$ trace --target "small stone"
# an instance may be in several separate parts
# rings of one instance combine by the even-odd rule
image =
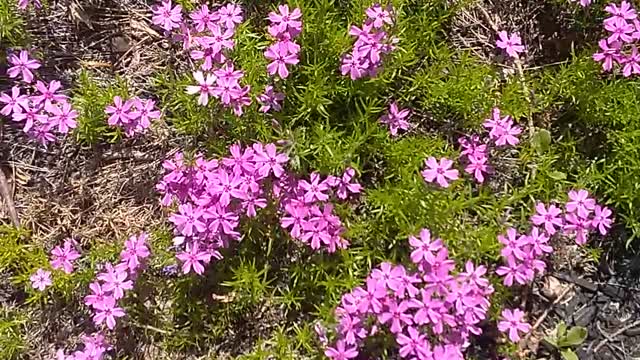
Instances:
[[[634,327],[636,328],[632,328],[625,331],[625,335],[630,336],[636,336],[640,335],[640,327]]]
[[[566,287],[566,285],[564,285],[556,278],[552,276],[547,276],[544,281],[544,283],[541,292],[543,296],[550,300],[554,300],[562,294]]]

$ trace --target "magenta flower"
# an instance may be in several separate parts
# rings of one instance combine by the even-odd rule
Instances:
[[[618,41],[611,44],[608,43],[607,39],[602,39],[598,42],[601,52],[594,53],[592,57],[594,61],[602,62],[602,67],[604,71],[610,71],[613,67],[614,64],[622,59],[621,52],[621,45]]]
[[[238,5],[232,4],[228,4],[217,10],[217,12],[219,19],[219,23],[224,25],[228,29],[234,29],[236,25],[242,23],[243,20],[242,15],[242,9]]]
[[[96,308],[104,302],[105,297],[109,296],[102,288],[99,282],[93,282],[89,284],[90,292],[92,293],[84,297],[84,303],[89,306]]]
[[[380,4],[375,4],[365,11],[365,12],[368,17],[372,22],[373,26],[377,29],[383,28],[384,24],[393,25],[393,20],[390,13],[388,9],[384,9]]]
[[[410,113],[409,109],[398,110],[397,102],[394,101],[390,106],[388,113],[384,115],[380,118],[380,122],[389,126],[390,132],[392,136],[396,136],[399,129],[406,131],[410,128],[410,123],[406,119]]]
[[[142,132],[146,129],[150,127],[151,121],[159,119],[161,115],[160,111],[156,109],[154,100],[148,99],[134,98],[133,101],[134,110],[129,113],[130,117],[137,120],[136,129],[137,132]]]
[[[112,297],[108,296],[103,299],[103,301],[95,305],[96,312],[92,319],[97,326],[105,322],[107,327],[111,330],[115,328],[117,318],[125,316],[125,311],[121,308],[116,306],[116,300]]]
[[[27,95],[20,95],[21,88],[17,86],[13,86],[11,90],[11,96],[5,93],[4,92],[0,93],[0,103],[7,104],[0,110],[0,114],[7,116],[9,116],[13,113],[17,113],[21,112],[23,108],[26,109],[29,105],[29,99]]]
[[[400,351],[400,356],[406,358],[412,355],[416,357],[422,357],[426,347],[427,343],[425,335],[421,334],[415,327],[409,326],[406,333],[404,332],[397,334],[396,338],[396,342],[401,346]]]
[[[634,26],[630,24],[625,20],[617,17],[614,21],[605,22],[604,26],[607,31],[611,32],[611,35],[607,39],[608,43],[612,44],[618,41],[629,43],[633,42],[633,38],[632,35],[635,30]]]
[[[496,41],[496,45],[500,48],[505,50],[509,56],[513,58],[517,58],[519,53],[524,52],[524,47],[521,43],[521,38],[516,32],[510,35],[505,31],[500,31],[498,34],[499,38],[500,39]]]
[[[203,4],[196,10],[191,13],[190,16],[197,31],[202,32],[206,29],[211,29],[216,23],[219,19],[219,15],[215,12],[210,11],[207,4]]]
[[[355,346],[351,347],[347,347],[347,346],[343,340],[337,340],[335,347],[330,347],[325,350],[325,355],[333,360],[345,360],[352,359],[358,356],[358,352]]]
[[[48,112],[52,105],[52,102],[63,103],[67,101],[67,96],[60,94],[55,93],[63,87],[59,81],[54,80],[48,85],[43,82],[38,80],[35,87],[41,95],[35,95],[31,96],[32,102],[37,105],[44,103],[44,107]]]
[[[531,326],[527,323],[522,320],[524,316],[524,312],[518,309],[504,309],[501,315],[503,320],[498,323],[498,329],[502,332],[507,333],[510,340],[515,343],[520,340],[520,333],[526,334],[531,330]]]
[[[21,75],[23,80],[27,83],[31,83],[34,77],[31,71],[40,68],[41,64],[37,60],[29,58],[29,53],[25,50],[21,50],[18,56],[13,53],[8,56],[8,63],[13,65],[7,69],[7,73],[10,78],[15,78]]]
[[[31,0],[19,0],[18,2],[18,6],[21,10],[25,10],[28,6]],[[37,9],[42,8],[41,0],[33,0],[33,3],[34,7],[39,8]]]
[[[110,115],[107,122],[111,126],[120,126],[126,124],[130,121],[130,116],[129,112],[134,103],[129,101],[123,102],[123,99],[119,96],[115,96],[113,100],[114,100],[114,104],[106,107],[105,112],[106,114]]]
[[[636,46],[632,46],[632,52],[620,61],[624,64],[622,73],[625,77],[629,77],[633,74],[640,74],[640,53],[639,55]]]
[[[336,188],[336,194],[339,199],[347,199],[349,193],[354,194],[361,193],[362,187],[358,182],[352,182],[355,175],[355,170],[352,168],[346,168],[341,178],[336,177],[332,177],[331,181],[328,180],[329,185]]]
[[[298,55],[299,54],[291,53],[288,47],[283,42],[277,42],[269,47],[264,54],[266,58],[273,61],[267,67],[269,75],[274,75],[277,73],[280,78],[284,79],[288,77],[289,73],[286,65],[294,65],[299,62]]]
[[[366,290],[360,287],[354,289],[353,294],[361,299],[358,305],[358,311],[362,314],[372,313],[375,314],[379,314],[382,309],[382,302],[387,295],[386,289],[383,283],[372,278],[368,278],[366,282]]]
[[[127,264],[129,270],[134,271],[140,266],[141,260],[145,259],[150,256],[150,252],[147,245],[148,234],[142,233],[137,236],[132,236],[127,240],[125,242],[125,246],[120,255],[122,262]]]
[[[200,251],[198,243],[197,242],[192,245],[188,244],[186,251],[180,253],[176,255],[179,260],[183,262],[182,269],[184,274],[190,273],[191,269],[197,274],[202,275],[205,269],[201,262],[208,263],[212,255],[206,251]]]
[[[468,174],[472,174],[477,182],[481,184],[484,182],[485,178],[484,174],[488,172],[488,167],[487,163],[488,159],[484,156],[477,157],[470,154],[467,158],[469,163],[464,169]]]
[[[206,79],[201,71],[198,71],[193,73],[194,78],[198,84],[197,86],[192,86],[194,85],[187,86],[187,93],[192,95],[199,93],[198,104],[205,106],[208,104],[208,100],[209,96],[214,96],[214,82],[216,82],[216,77],[211,74],[206,74]]]
[[[128,273],[122,268],[117,267],[115,268],[111,268],[112,271],[108,271],[99,275],[98,279],[105,282],[104,287],[104,291],[112,292],[113,297],[117,300],[124,297],[124,291],[129,290],[133,288],[133,282],[130,280],[128,280]]]
[[[544,233],[540,231],[538,227],[533,227],[528,235],[529,243],[531,246],[531,250],[534,256],[543,256],[544,254],[548,254],[553,252],[553,248],[548,245],[549,237]]]
[[[504,277],[503,284],[509,287],[513,286],[515,280],[519,284],[523,285],[527,283],[528,277],[521,265],[517,263],[516,257],[510,256],[507,259],[507,265],[498,267],[495,271],[497,275]]]
[[[455,169],[451,169],[454,162],[446,158],[441,158],[439,162],[433,157],[429,157],[425,162],[427,169],[423,170],[421,173],[425,181],[431,183],[435,181],[442,187],[448,187],[449,185],[448,181],[451,180],[451,181],[455,180],[459,178],[459,172]]]
[[[596,203],[595,200],[589,197],[589,192],[582,189],[577,191],[572,189],[568,194],[569,200],[566,204],[566,211],[570,213],[576,212],[579,217],[583,218],[587,218],[591,212],[595,207]]]
[[[527,245],[529,241],[527,237],[523,235],[519,235],[514,228],[508,228],[507,231],[507,238],[502,235],[498,235],[498,241],[504,245],[501,251],[501,255],[506,258],[513,256],[522,261],[525,257],[525,253],[522,248]]]
[[[254,154],[253,148],[247,147],[243,153],[241,146],[238,144],[234,144],[229,147],[229,149],[231,156],[230,158],[225,158],[221,161],[224,165],[232,169],[234,174],[240,175],[244,173],[251,174],[255,171]]]
[[[304,198],[305,203],[312,203],[316,201],[324,201],[328,200],[329,196],[323,192],[329,190],[329,187],[327,183],[323,181],[321,181],[320,174],[313,172],[310,176],[310,182],[302,179],[299,183],[300,188],[305,191]]]
[[[408,303],[405,301],[403,301],[398,304],[393,300],[389,299],[386,303],[386,311],[384,311],[378,315],[378,319],[382,324],[391,323],[390,327],[390,331],[395,334],[402,332],[403,328],[413,324],[413,315],[406,313],[409,309]]]
[[[281,105],[280,103],[284,100],[285,96],[284,94],[279,92],[275,92],[273,86],[267,85],[264,93],[258,96],[257,100],[261,105],[259,111],[266,113],[271,109],[275,111],[281,111]]]
[[[535,207],[537,213],[531,217],[531,222],[535,225],[540,226],[544,226],[546,232],[550,235],[554,235],[557,229],[561,229],[563,226],[563,222],[561,216],[561,210],[551,203],[547,209],[543,203],[538,202]]]
[[[601,235],[606,235],[611,227],[612,221],[611,217],[612,215],[612,211],[606,207],[601,207],[600,205],[596,205],[594,209],[594,216],[592,222],[592,227],[598,229]]]
[[[352,80],[356,80],[365,76],[368,74],[369,67],[370,65],[368,61],[362,57],[356,51],[352,54],[345,55],[342,59],[341,64],[341,72],[343,76],[348,74]]]
[[[287,163],[289,159],[287,155],[282,153],[278,153],[275,144],[271,144],[264,145],[264,150],[256,151],[255,156],[255,160],[257,163],[257,170],[260,175],[264,177],[268,176],[272,172],[279,179],[285,171],[282,165]]]
[[[74,271],[73,262],[80,257],[80,253],[77,252],[74,246],[70,240],[64,242],[63,246],[56,246],[51,252],[51,259],[50,263],[53,269],[63,269],[65,273],[70,274]]]
[[[179,28],[182,21],[182,9],[181,5],[172,6],[171,0],[163,0],[161,5],[156,5],[152,6],[153,17],[152,18],[152,23],[162,28],[167,31],[171,31],[173,29]]]
[[[177,230],[181,232],[185,236],[193,236],[196,232],[200,233],[205,231],[207,229],[206,225],[202,220],[202,218],[204,211],[198,207],[194,208],[191,204],[187,203],[179,206],[179,213],[170,216],[168,220],[175,225]]]
[[[269,28],[269,33],[276,38],[285,33],[287,33],[290,38],[296,37],[302,30],[302,22],[298,20],[302,17],[300,9],[296,8],[290,11],[288,5],[278,5],[279,13],[271,12],[267,15],[272,25]]]
[[[76,128],[77,124],[76,120],[79,115],[71,106],[69,103],[65,102],[60,106],[52,106],[50,110],[53,115],[50,117],[50,121],[58,127],[58,131],[63,134],[67,134],[70,130]]]
[[[433,262],[435,258],[435,254],[443,247],[442,239],[437,239],[434,241],[431,240],[431,235],[429,229],[422,229],[420,232],[420,240],[413,236],[409,236],[409,243],[414,249],[411,253],[411,259],[416,265],[422,261]]]
[[[579,245],[583,245],[587,242],[588,238],[587,238],[592,226],[592,222],[590,219],[584,218],[574,213],[567,213],[565,216],[565,220],[564,231],[567,233],[571,234],[571,233],[575,234],[575,242]]]
[[[44,291],[44,289],[52,284],[51,276],[51,272],[39,268],[34,274],[30,276],[31,283],[33,288],[40,291]]]
[[[605,19],[605,22],[610,22],[615,19],[620,18],[624,20],[633,20],[637,18],[637,15],[635,9],[633,9],[630,3],[626,1],[622,1],[619,8],[615,3],[610,3],[605,7],[605,11],[611,14],[612,18]]]

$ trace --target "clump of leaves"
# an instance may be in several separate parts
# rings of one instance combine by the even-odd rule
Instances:
[[[578,360],[578,357],[573,350],[573,348],[583,343],[588,334],[587,329],[579,326],[575,326],[568,328],[564,321],[560,321],[551,333],[544,338],[545,342],[550,345],[558,351],[564,360]]]

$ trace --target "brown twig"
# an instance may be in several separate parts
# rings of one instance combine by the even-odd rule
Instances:
[[[546,318],[549,314],[555,305],[559,303],[573,288],[573,285],[569,285],[552,303],[543,313],[537,320],[534,324],[529,332],[524,338],[524,340],[527,340],[533,333],[542,323]]]
[[[17,211],[16,212],[15,206],[7,180],[3,170],[0,168],[0,194],[5,203],[10,217],[13,223],[16,228],[20,227],[20,223]]]
[[[604,339],[594,348],[593,353],[596,353],[604,346],[610,341],[613,341],[616,337],[625,332],[625,331],[637,326],[640,325],[640,320],[638,320],[628,325],[623,327],[614,333],[612,334],[605,334],[603,331],[603,336],[605,336],[605,339]]]

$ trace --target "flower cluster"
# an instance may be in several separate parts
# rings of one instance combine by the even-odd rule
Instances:
[[[351,52],[343,57],[341,67],[341,73],[345,76],[348,74],[353,81],[364,77],[375,77],[379,71],[382,64],[382,58],[393,51],[398,40],[397,38],[389,36],[385,28],[394,24],[392,15],[393,9],[390,7],[383,8],[380,4],[375,4],[366,10],[367,18],[360,29],[353,24],[349,31],[349,35],[357,37]]]
[[[231,108],[238,117],[244,113],[243,107],[251,104],[251,99],[249,95],[250,86],[241,86],[239,81],[244,75],[243,71],[235,69],[234,65],[227,53],[234,48],[235,43],[233,39],[237,25],[243,22],[242,10],[237,4],[227,4],[211,11],[206,3],[189,13],[189,20],[183,20],[182,7],[178,5],[173,6],[170,0],[166,0],[152,8],[153,14],[152,22],[163,29],[174,38],[182,43],[182,48],[189,53],[190,58],[199,64],[199,70],[192,73],[196,84],[186,87],[187,94],[199,94],[198,104],[205,106],[209,103],[209,97],[213,97],[219,100],[224,107]]]
[[[501,251],[505,264],[497,269],[496,273],[504,278],[503,282],[506,286],[523,285],[533,281],[536,273],[541,274],[545,271],[544,255],[554,252],[549,243],[554,236],[573,236],[577,244],[582,245],[586,243],[590,232],[597,231],[602,235],[606,235],[612,224],[611,210],[596,203],[586,190],[571,190],[568,194],[569,199],[562,209],[553,204],[546,205],[540,201],[535,205],[536,213],[530,219],[532,227],[528,234],[521,235],[513,228],[508,229],[506,235],[499,235],[498,239],[503,246]]]
[[[117,127],[123,130],[126,136],[132,137],[138,134],[143,134],[150,126],[152,121],[160,118],[161,112],[155,106],[155,101],[148,99],[143,99],[136,97],[125,101],[119,96],[115,96],[113,100],[113,104],[109,105],[105,108],[105,113],[110,116],[107,121],[109,126]]]
[[[176,257],[181,261],[183,273],[193,272],[203,274],[206,265],[213,259],[222,259],[220,249],[228,247],[231,241],[242,239],[239,230],[241,217],[255,217],[259,209],[266,208],[270,201],[279,200],[282,227],[290,230],[292,237],[309,244],[315,250],[325,243],[330,250],[346,246],[346,241],[340,237],[342,230],[340,219],[332,213],[332,205],[327,202],[329,189],[333,188],[338,199],[346,199],[349,193],[358,193],[361,187],[352,181],[355,172],[349,168],[341,178],[329,177],[322,182],[318,174],[313,175],[310,181],[298,180],[284,169],[289,159],[287,155],[278,151],[275,144],[255,143],[246,149],[237,144],[229,146],[230,156],[219,159],[206,159],[200,154],[190,161],[181,153],[177,153],[172,160],[165,161],[163,166],[168,172],[155,188],[163,195],[161,205],[169,206],[176,202],[179,209],[168,218],[175,226],[174,245],[181,249]]]
[[[133,289],[135,281],[139,272],[143,267],[145,259],[149,257],[150,253],[147,242],[149,236],[145,233],[141,233],[137,236],[133,235],[125,242],[125,247],[120,255],[120,262],[114,266],[112,263],[106,263],[102,272],[97,275],[97,281],[92,282],[89,286],[90,292],[84,299],[84,303],[92,309],[93,313],[93,321],[96,326],[100,325],[104,323],[109,330],[114,329],[118,318],[125,316],[125,310],[119,306],[118,302],[125,297],[125,291]]]
[[[50,255],[51,257],[49,263],[52,269],[61,270],[68,275],[74,272],[74,261],[80,258],[80,254],[77,250],[77,242],[70,238],[64,241],[62,246],[59,245],[53,248]],[[42,291],[48,286],[52,285],[51,272],[40,268],[30,277],[33,288]]]
[[[598,62],[602,62],[602,67],[604,71],[613,71],[616,67],[621,69],[623,76],[628,77],[635,75],[640,74],[640,55],[637,49],[637,43],[640,38],[640,20],[638,20],[636,11],[628,1],[622,1],[618,7],[615,3],[611,3],[605,7],[605,11],[612,15],[604,20],[604,29],[609,32],[609,36],[599,41],[600,52],[593,54],[593,59]]]
[[[416,269],[410,269],[403,266],[383,263],[367,277],[365,286],[356,288],[343,296],[335,312],[338,321],[337,332],[338,337],[333,346],[327,348],[325,354],[332,359],[352,359],[358,355],[358,347],[366,338],[387,330],[395,338],[401,358],[428,360],[439,359],[463,359],[463,350],[468,346],[470,336],[483,333],[478,324],[486,318],[490,303],[489,296],[495,291],[485,276],[487,269],[483,266],[476,267],[471,261],[467,262],[463,271],[456,272],[454,261],[448,258],[448,250],[441,239],[432,239],[429,229],[423,229],[418,237],[410,236],[409,241],[412,248],[411,260]]]
[[[277,75],[284,80],[290,74],[287,65],[293,65],[298,64],[299,58],[300,46],[293,41],[302,31],[301,12],[299,8],[295,8],[291,12],[287,4],[278,6],[279,13],[274,12],[270,12],[268,16],[270,23],[268,29],[268,33],[277,41],[268,47],[264,54],[267,59],[273,61],[266,67],[269,75]]]
[[[498,34],[499,38],[496,42],[497,47],[505,50],[508,55],[513,58],[518,58],[518,54],[524,52],[525,49],[521,42],[521,37],[517,33],[513,33],[510,35],[505,31],[500,31]]]
[[[464,166],[464,171],[473,176],[476,182],[483,183],[487,174],[490,170],[489,161],[490,146],[502,147],[509,146],[516,146],[519,142],[518,136],[521,134],[522,130],[519,126],[515,125],[513,120],[509,115],[502,117],[499,108],[494,108],[492,112],[492,118],[486,119],[483,125],[488,132],[488,138],[481,139],[478,135],[464,136],[458,140],[461,147],[460,160]],[[426,182],[437,182],[441,187],[449,187],[449,181],[459,179],[459,171],[453,168],[453,161],[446,158],[442,158],[438,161],[433,157],[429,157],[426,161],[426,169],[422,171],[422,176]]]
[[[499,108],[494,108],[492,112],[492,118],[488,119],[483,123],[484,128],[489,131],[488,138],[481,139],[478,135],[464,136],[458,140],[461,147],[460,160],[465,166],[464,171],[473,176],[476,182],[483,183],[487,174],[490,170],[489,161],[489,154],[492,146],[501,147],[518,145],[519,141],[518,136],[521,134],[522,130],[519,126],[515,125],[513,119],[508,115],[502,117]]]
[[[31,138],[45,146],[56,139],[55,134],[66,134],[77,125],[76,119],[79,115],[71,106],[66,95],[60,93],[62,86],[59,81],[54,80],[49,83],[37,80],[35,85],[31,85],[35,80],[33,71],[41,67],[41,63],[30,57],[29,52],[22,49],[18,54],[14,53],[9,54],[8,59],[10,66],[7,71],[10,78],[21,79],[23,84],[16,83],[11,89],[10,93],[0,92],[0,114],[9,118],[16,123],[20,123],[25,133]]]
[[[71,354],[65,354],[64,350],[62,349],[57,350],[56,355],[56,360],[86,360],[84,359],[98,360],[103,359],[104,354],[112,348],[106,340],[104,334],[101,332],[96,332],[91,335],[82,335],[81,338],[83,348],[75,351]]]
[[[288,230],[291,237],[305,243],[315,250],[325,246],[330,253],[335,252],[337,248],[344,249],[350,244],[341,236],[344,231],[340,218],[333,213],[333,204],[329,201],[332,194],[340,200],[345,200],[352,194],[357,194],[361,192],[362,186],[353,180],[355,173],[355,169],[347,168],[341,177],[328,176],[324,179],[316,172],[311,173],[309,180],[297,179],[292,176],[283,177],[275,186],[274,191],[280,199],[280,210],[282,214],[280,221],[282,227]]]
[[[380,123],[387,125],[392,136],[397,136],[399,130],[407,131],[411,125],[406,119],[410,114],[410,109],[405,109],[399,110],[397,102],[393,101],[391,104],[387,113],[380,118]]]

